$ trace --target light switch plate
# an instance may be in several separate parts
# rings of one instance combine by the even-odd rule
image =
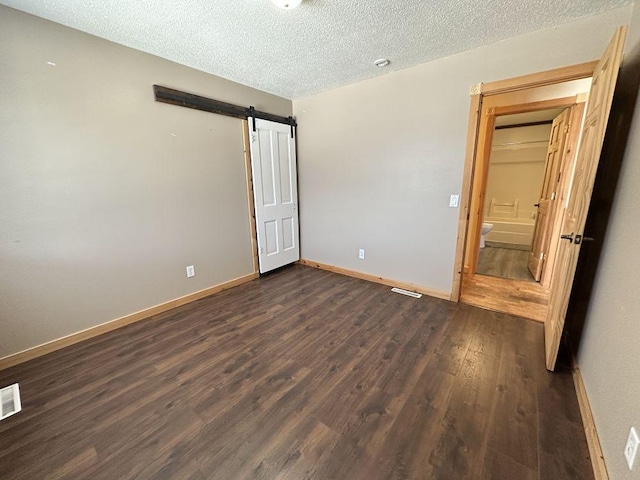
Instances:
[[[458,207],[459,201],[459,195],[451,195],[450,198],[450,202],[449,206],[452,207]]]

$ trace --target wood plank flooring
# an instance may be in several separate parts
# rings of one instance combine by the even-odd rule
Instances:
[[[533,278],[527,267],[529,256],[529,251],[509,248],[487,246],[479,249],[478,263],[476,273],[480,274],[509,279],[534,282]]]
[[[367,479],[593,479],[570,370],[549,373],[544,369],[542,324],[432,298],[415,299],[392,293],[388,287],[296,264],[246,284],[0,372],[0,386],[20,381],[24,410],[0,423],[0,479]]]
[[[536,282],[528,282],[477,274],[470,275],[465,273],[462,280],[460,302],[494,311],[523,317],[532,320],[543,322],[546,317],[549,299],[549,291]]]

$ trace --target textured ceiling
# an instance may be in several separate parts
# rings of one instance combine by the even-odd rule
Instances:
[[[629,4],[629,0],[460,0],[306,0],[295,10],[280,10],[268,0],[0,0],[2,4],[162,57],[287,98],[294,99],[501,40]],[[374,66],[373,61],[381,57],[390,58],[391,65],[383,69]]]

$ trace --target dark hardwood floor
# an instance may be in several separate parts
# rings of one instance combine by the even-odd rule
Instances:
[[[567,369],[551,375],[544,369],[542,324],[432,298],[415,299],[392,293],[388,287],[296,264],[260,279],[1,372],[0,386],[20,381],[24,411],[0,422],[0,479],[347,479],[593,479],[572,377]]]

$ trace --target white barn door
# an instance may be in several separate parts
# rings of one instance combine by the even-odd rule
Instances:
[[[291,135],[291,127],[285,124],[259,119],[249,118],[249,127],[251,138],[251,159],[258,247],[259,269],[261,274],[294,262],[300,259],[299,237],[296,160],[295,140]],[[253,121],[256,127],[254,132]]]

